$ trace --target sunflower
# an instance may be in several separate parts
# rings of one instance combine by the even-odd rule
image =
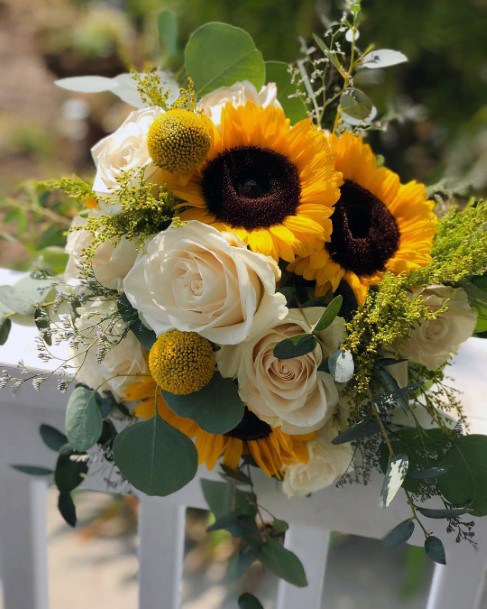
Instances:
[[[319,297],[331,289],[335,291],[343,279],[353,288],[359,306],[363,304],[370,286],[379,283],[385,271],[390,271],[395,274],[408,273],[429,263],[437,218],[433,211],[434,203],[427,199],[425,185],[413,181],[401,185],[398,175],[384,167],[378,167],[377,159],[368,145],[364,144],[362,139],[347,131],[340,136],[330,135],[330,142],[336,154],[336,168],[343,173],[344,183],[341,187],[341,194],[331,217],[333,228],[331,237],[319,251],[290,265],[289,269],[307,279],[316,281],[316,292]]]
[[[197,450],[200,464],[204,463],[211,470],[222,456],[223,463],[235,471],[243,454],[249,454],[257,465],[269,476],[282,479],[285,466],[299,462],[306,463],[308,459],[307,442],[315,437],[314,433],[298,436],[291,436],[282,432],[279,428],[272,428],[246,408],[243,419],[237,427],[225,434],[212,434],[203,430],[190,418],[181,417],[173,412],[162,397],[155,381],[151,378],[130,385],[126,392],[126,399],[140,402],[133,412],[138,418],[150,419],[154,414],[154,396],[157,395],[157,403],[158,413],[166,422],[194,440]]]
[[[224,107],[219,128],[211,123],[211,145],[205,161],[189,177],[176,173],[163,172],[168,187],[183,201],[178,207],[185,210],[181,213],[181,220],[195,219],[215,226],[218,230],[235,232],[254,251],[290,262],[297,256],[306,256],[318,248],[331,233],[330,217],[339,195],[339,186],[342,182],[341,174],[335,170],[333,153],[322,133],[307,119],[292,126],[282,110],[273,106],[265,108],[250,102],[234,108],[230,103]]]

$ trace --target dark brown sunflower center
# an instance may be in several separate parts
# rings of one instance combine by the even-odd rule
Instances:
[[[272,429],[268,424],[261,420],[247,408],[245,408],[244,416],[240,423],[233,429],[225,434],[226,436],[246,441],[263,439],[268,437],[271,433]]]
[[[208,208],[218,219],[238,228],[252,229],[271,226],[282,222],[286,216],[294,214],[299,203],[301,191],[298,169],[285,156],[272,150],[253,146],[243,146],[226,150],[215,157],[203,171],[202,182],[203,194]]]
[[[331,217],[333,228],[330,242],[325,245],[332,259],[348,270],[352,271],[358,275],[370,275],[385,268],[385,264],[396,251],[398,247],[400,235],[396,220],[386,206],[369,191],[352,181],[346,180],[341,189],[341,195]]]

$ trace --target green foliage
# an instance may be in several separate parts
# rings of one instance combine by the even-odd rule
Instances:
[[[3,315],[0,318],[0,346],[5,344],[7,342],[10,332],[12,326],[12,322],[10,318]]]
[[[313,328],[313,332],[320,332],[324,330],[329,327],[336,317],[340,311],[343,302],[343,298],[340,294],[332,299],[325,309],[325,310],[321,317],[318,321]]]
[[[286,115],[290,120],[292,124],[304,119],[308,118],[307,107],[303,100],[304,92],[297,87],[292,78],[288,64],[276,61],[267,61],[265,65],[266,67],[266,82],[275,82],[277,89],[278,99]]]
[[[239,395],[237,384],[231,379],[223,377],[216,371],[211,380],[199,391],[186,395],[178,395],[162,390],[162,396],[173,411],[180,416],[190,418],[196,422],[201,428],[210,433],[217,434],[224,434],[235,428],[242,420],[244,413],[244,405]]]
[[[102,431],[103,421],[97,398],[97,393],[93,390],[80,386],[75,388],[69,398],[66,409],[66,432],[70,445],[75,449],[81,451],[87,450],[93,446],[99,438]]]
[[[96,199],[96,196],[90,184],[76,175],[69,177],[63,177],[56,179],[45,180],[37,182],[37,188],[43,191],[49,192],[54,191],[60,191],[68,197],[78,203],[80,207],[84,207],[88,199]]]
[[[71,493],[67,492],[60,492],[58,499],[58,507],[59,511],[66,523],[72,527],[75,527],[77,521],[77,517],[75,505],[71,496]]]
[[[373,417],[370,417],[347,429],[334,438],[332,440],[332,444],[337,445],[354,441],[358,439],[367,438],[374,435],[379,434],[381,430],[377,419]]]
[[[161,63],[164,66],[170,63],[172,57],[176,54],[178,46],[178,22],[175,14],[172,10],[167,9],[160,11],[157,15],[157,22],[159,42],[161,50]]]
[[[122,474],[134,487],[149,495],[164,496],[174,493],[192,480],[196,472],[198,459],[196,449],[192,441],[185,435],[165,422],[159,415],[155,414],[150,420],[136,423],[125,428],[115,439],[113,449],[114,461]]]
[[[262,605],[258,599],[253,595],[249,593],[244,593],[239,596],[238,601],[239,609],[264,609]]]
[[[479,435],[460,436],[454,440],[451,447],[439,462],[442,466],[450,468],[447,474],[438,479],[438,485],[441,492],[448,502],[455,506],[468,508],[468,512],[476,516],[487,516],[487,464],[485,458],[487,447],[487,436]]]
[[[194,82],[196,94],[199,97],[214,90],[218,87],[231,85],[237,81],[250,80],[259,90],[265,82],[265,66],[261,53],[257,50],[253,41],[249,34],[238,28],[222,23],[208,23],[197,30],[190,36],[185,51],[185,70]]]
[[[410,538],[414,531],[415,527],[415,523],[413,519],[409,518],[410,519],[405,520],[400,523],[389,532],[382,540],[383,546],[389,549],[395,547],[404,543]]]
[[[155,332],[146,327],[140,319],[137,311],[132,306],[125,294],[122,294],[117,301],[117,307],[122,319],[128,326],[145,349],[150,350],[156,340],[156,336]]]
[[[258,556],[263,565],[279,577],[298,587],[304,587],[308,585],[306,575],[302,563],[296,555],[282,546],[279,542],[272,538],[269,538],[263,543]]]
[[[39,431],[42,439],[45,445],[53,451],[58,452],[68,441],[67,437],[61,432],[55,428],[49,425],[45,424],[41,424]]]
[[[73,490],[82,483],[88,471],[87,454],[74,450],[68,443],[60,449],[56,465],[54,479],[57,487],[60,492],[69,492]]]
[[[445,552],[443,544],[440,539],[431,535],[426,538],[425,545],[424,545],[426,553],[431,560],[437,563],[444,565],[446,564]]]
[[[251,516],[255,517],[257,513],[255,498],[252,493],[238,489],[235,486],[231,481],[224,482],[202,479],[200,482],[205,499],[210,509],[217,520],[223,518],[233,512],[243,515]]]
[[[138,91],[142,101],[148,106],[158,106],[165,110],[169,109],[167,101],[171,92],[162,84],[160,74],[156,71],[139,72],[135,70],[131,70],[132,79],[136,82]]]
[[[304,355],[314,350],[319,342],[313,334],[305,333],[301,333],[285,339],[276,344],[273,350],[273,353],[276,358],[283,359],[290,359]]]

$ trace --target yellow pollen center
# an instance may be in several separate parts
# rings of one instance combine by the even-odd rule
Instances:
[[[159,167],[173,173],[175,172],[185,174],[191,173],[206,159],[211,143],[210,131],[203,117],[188,110],[174,109],[158,116],[150,127],[147,138],[147,142],[149,153],[154,163]]]
[[[210,381],[214,373],[215,365],[215,358],[211,343],[207,340],[194,332],[182,332],[178,330],[172,330],[159,336],[149,352],[149,367],[151,375],[159,387],[171,393],[179,395],[186,395],[200,390]]]

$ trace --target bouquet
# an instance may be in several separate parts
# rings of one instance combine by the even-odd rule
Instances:
[[[277,518],[265,522],[251,480],[256,467],[281,484],[287,497],[305,496],[333,484],[367,482],[375,469],[384,473],[380,504],[386,508],[400,490],[406,494],[412,514],[385,537],[390,546],[407,540],[417,525],[425,532],[425,551],[435,562],[446,562],[442,541],[428,532],[427,518],[444,518],[459,537],[472,541],[472,523],[462,519],[463,514],[487,515],[483,462],[487,449],[487,436],[469,435],[459,396],[445,381],[445,368],[463,340],[486,332],[486,203],[472,200],[461,208],[415,180],[404,184],[366,142],[367,131],[385,128],[368,96],[355,86],[355,74],[407,61],[399,51],[357,47],[359,5],[355,3],[324,35],[303,46],[303,57],[292,65],[264,61],[248,33],[220,22],[204,25],[191,36],[185,49],[184,82],[158,69],[109,78],[85,77],[57,81],[63,88],[93,92],[109,90],[134,107],[123,123],[91,149],[96,171],[93,183],[74,177],[40,183],[38,188],[49,194],[59,190],[79,206],[67,236],[67,264],[63,274],[49,277],[41,267],[34,271],[35,294],[28,303],[39,332],[37,347],[42,360],[53,359],[51,344],[69,344],[70,354],[55,367],[60,391],[71,389],[66,412],[66,436],[44,426],[43,438],[60,446],[55,478],[60,491],[60,511],[73,526],[77,514],[70,493],[95,463],[111,462],[134,488],[150,495],[169,496],[192,480],[200,464],[219,469],[226,482],[213,489],[226,507],[211,528],[228,530],[240,539],[239,556],[244,566],[258,560],[299,587],[307,584],[300,560],[276,541],[288,525]],[[26,299],[16,288],[0,291],[0,300],[12,308],[1,324],[3,342],[17,311],[13,302]],[[18,386],[30,379],[38,389],[49,375],[31,372],[17,378],[5,372],[2,383]],[[204,489],[211,506],[213,494]]]

